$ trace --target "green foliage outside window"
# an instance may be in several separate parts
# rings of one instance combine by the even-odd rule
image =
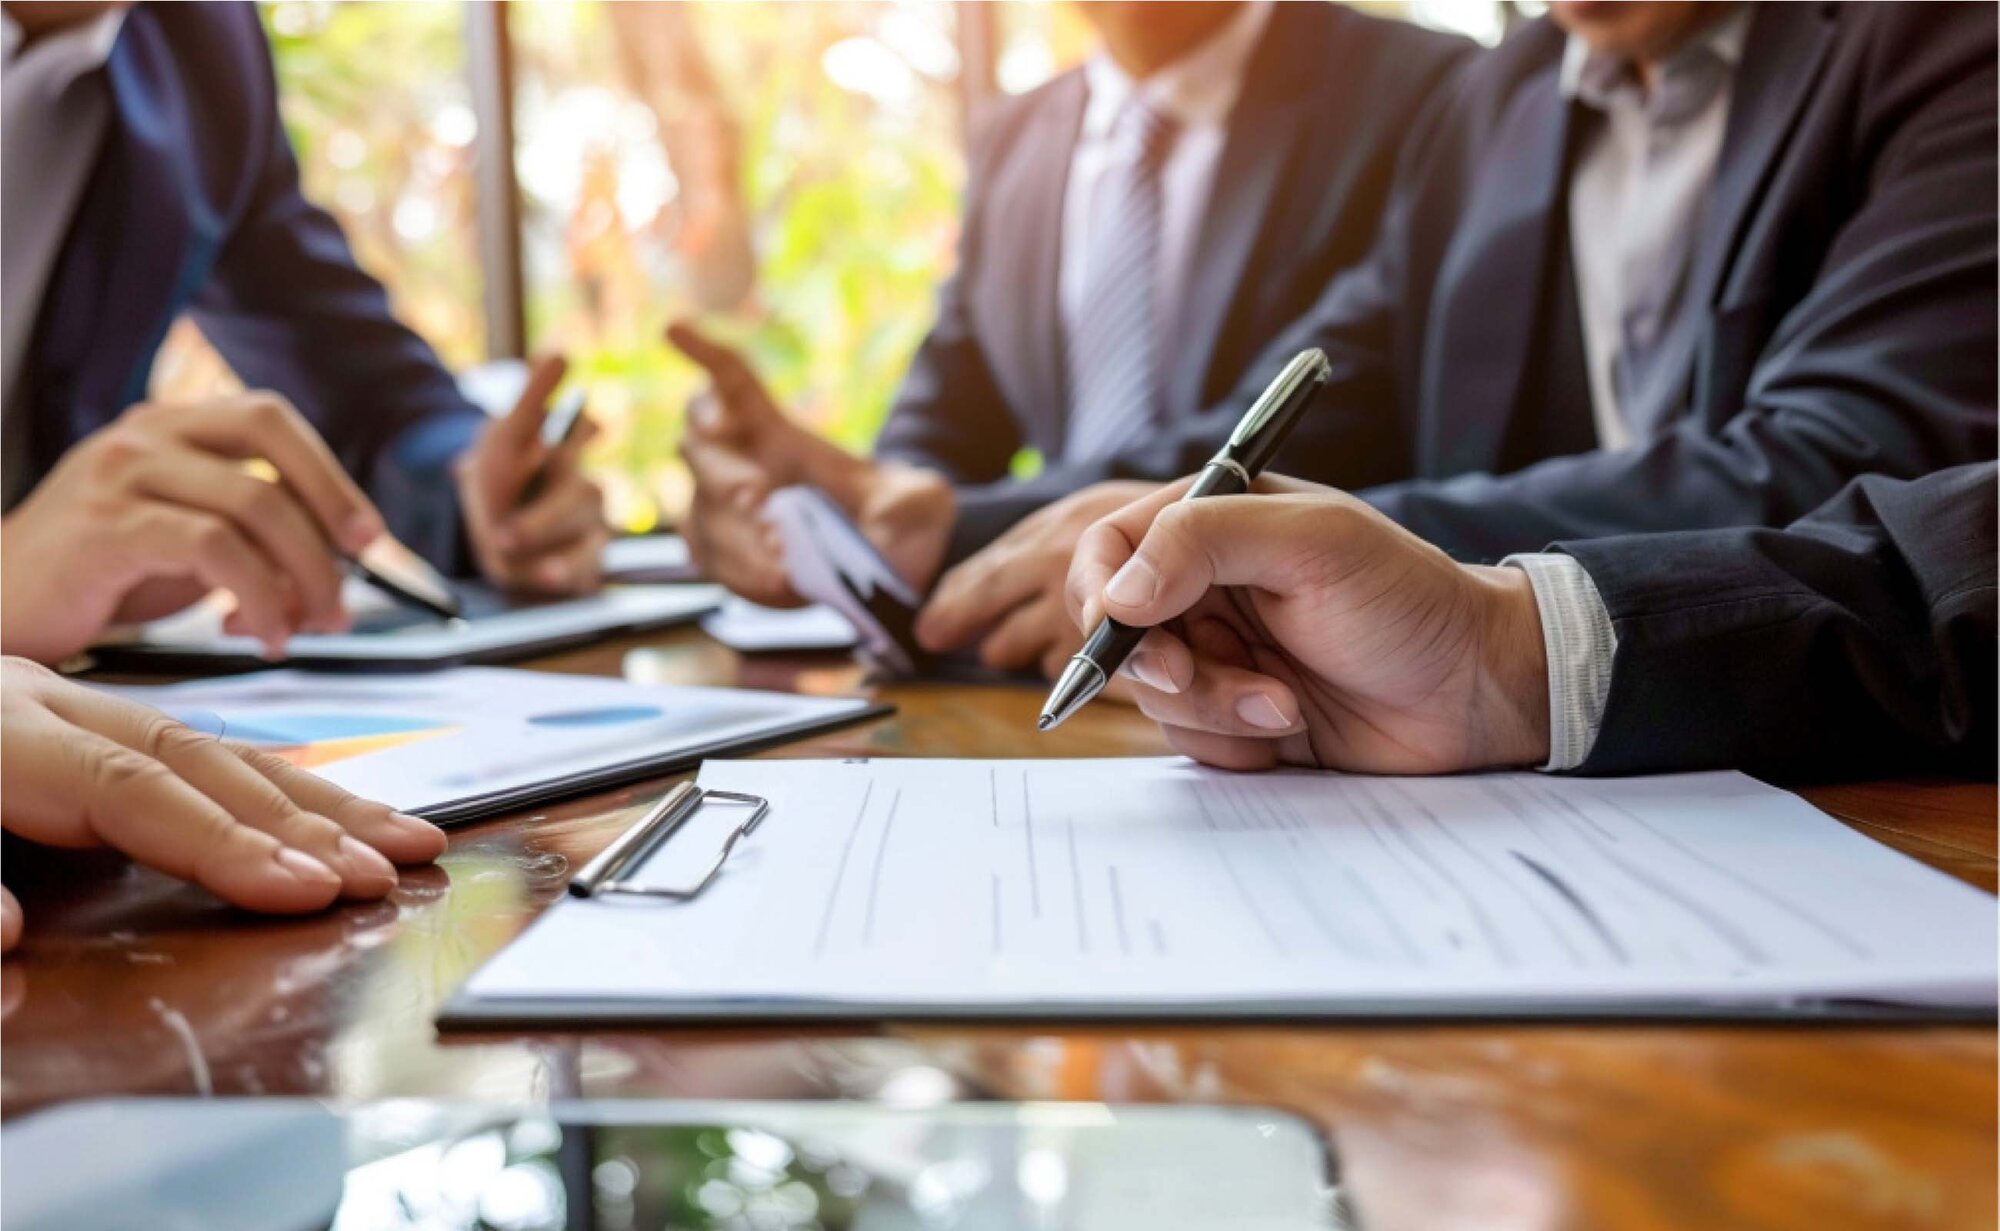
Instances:
[[[777,393],[800,419],[850,448],[865,449],[879,430],[902,372],[933,317],[935,287],[952,265],[963,166],[949,4],[881,3],[693,3],[689,17],[740,135],[738,175],[756,252],[756,287],[747,302],[707,322],[746,350]],[[634,530],[674,516],[686,501],[686,478],[675,454],[684,407],[703,379],[659,339],[668,320],[699,310],[675,252],[673,171],[662,163],[652,117],[622,70],[604,4],[526,1],[510,5],[517,74],[517,172],[523,188],[530,345],[565,351],[606,431],[594,454],[617,522]],[[462,6],[432,3],[326,3],[286,0],[264,7],[278,61],[287,126],[300,153],[308,192],[340,216],[365,264],[389,285],[398,309],[457,367],[484,357]]]

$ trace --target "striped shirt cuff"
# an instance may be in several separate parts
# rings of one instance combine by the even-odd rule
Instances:
[[[1574,769],[1587,759],[1602,724],[1617,643],[1611,622],[1598,591],[1582,566],[1571,556],[1552,553],[1510,555],[1501,563],[1527,572],[1539,610],[1548,669],[1550,732],[1550,759],[1540,768],[1556,772]]]

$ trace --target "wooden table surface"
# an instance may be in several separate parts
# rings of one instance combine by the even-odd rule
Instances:
[[[294,920],[253,919],[153,875],[99,857],[9,858],[30,926],[21,950],[0,966],[0,1110],[11,1116],[60,1100],[123,1094],[303,1094],[353,1100],[415,1095],[527,1101],[566,1096],[1001,1098],[1258,1103],[1296,1110],[1330,1137],[1369,1231],[1727,1228],[1993,1228],[1996,1218],[1996,1042],[1990,1027],[1467,1025],[1032,1028],[903,1026],[806,1032],[790,1029],[440,1037],[430,1022],[436,1005],[559,893],[567,871],[595,853],[668,785],[663,781],[456,831],[441,867],[410,872],[391,900]],[[1031,734],[1039,692],[1024,688],[913,685],[882,688],[900,715],[790,746],[771,755],[1047,755]],[[1815,803],[1872,836],[1990,891],[1995,888],[1995,792],[1992,784],[1882,783],[1804,791]],[[667,683],[724,683],[833,694],[859,688],[860,674],[843,659],[743,659],[686,629],[555,656],[536,666]],[[1100,704],[1066,725],[1064,749],[1079,755],[1155,754],[1163,745],[1136,713]]]

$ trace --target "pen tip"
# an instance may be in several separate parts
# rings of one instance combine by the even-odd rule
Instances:
[[[1038,717],[1037,726],[1038,731],[1045,732],[1055,725],[1055,719],[1053,715],[1044,713]]]

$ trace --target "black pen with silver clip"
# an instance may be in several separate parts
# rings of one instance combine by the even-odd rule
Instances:
[[[1323,351],[1311,347],[1294,357],[1249,408],[1221,449],[1208,461],[1182,500],[1244,493],[1274,456],[1312,398],[1329,377],[1332,369]],[[1146,628],[1128,626],[1105,616],[1063,670],[1038,717],[1038,730],[1051,731],[1096,696],[1144,636]]]

